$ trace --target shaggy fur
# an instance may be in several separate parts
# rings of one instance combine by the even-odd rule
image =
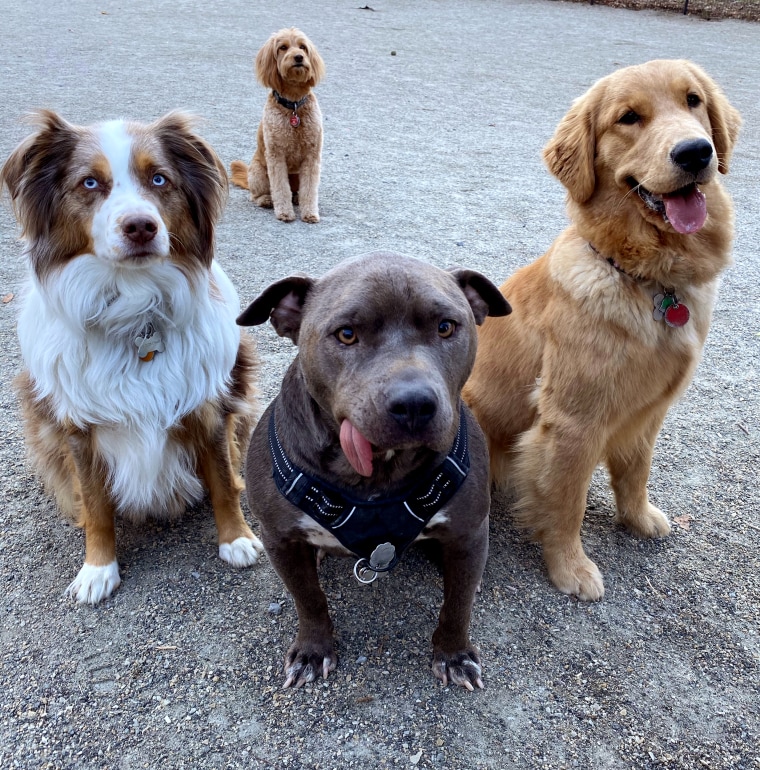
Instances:
[[[79,602],[98,603],[120,584],[115,545],[114,516],[117,512],[133,518],[176,515],[209,491],[219,533],[219,556],[238,567],[254,563],[262,546],[242,518],[238,469],[256,413],[254,384],[257,362],[250,338],[242,337],[234,321],[240,306],[234,288],[213,257],[214,228],[226,196],[226,173],[212,149],[193,132],[189,117],[174,112],[150,125],[114,121],[89,127],[73,126],[51,111],[36,114],[37,130],[14,151],[0,172],[0,184],[7,186],[22,228],[31,269],[17,330],[26,367],[16,380],[25,419],[26,439],[37,471],[63,511],[85,528],[86,562],[67,592]],[[147,325],[162,338],[155,350],[141,351],[136,340],[150,335]]]
[[[729,265],[733,226],[732,203],[718,180],[718,172],[727,173],[741,119],[712,80],[698,67],[687,61],[659,60],[617,71],[596,83],[567,113],[543,154],[549,169],[567,188],[571,224],[540,259],[518,271],[500,288],[514,309],[509,318],[488,318],[480,330],[477,362],[463,395],[488,435],[493,479],[517,489],[517,523],[532,530],[542,547],[550,578],[561,591],[589,600],[601,599],[605,590],[600,572],[583,551],[580,535],[587,491],[594,468],[601,461],[607,465],[616,499],[618,521],[640,537],[666,536],[671,528],[664,514],[649,502],[646,488],[655,441],[667,411],[689,384],[708,333],[721,271]],[[671,289],[692,315],[686,324],[676,328],[654,318],[654,297]]]
[[[257,134],[257,146],[249,166],[239,159],[231,163],[231,181],[250,192],[251,201],[262,207],[273,207],[278,220],[290,222],[295,219],[293,203],[299,203],[302,220],[311,224],[319,221],[318,193],[323,135],[321,114],[316,97],[312,90],[324,76],[324,62],[311,42],[299,29],[291,28],[274,33],[260,50],[255,58],[255,68],[258,81],[273,92],[268,96]],[[290,124],[294,112],[277,101],[274,91],[290,102],[296,103],[305,98],[305,103],[297,109],[298,126]]]

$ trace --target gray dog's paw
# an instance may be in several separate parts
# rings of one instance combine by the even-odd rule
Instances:
[[[321,674],[322,678],[326,679],[329,673],[335,669],[337,664],[337,658],[332,640],[330,639],[320,643],[303,643],[296,640],[286,654],[284,668],[287,678],[283,685],[283,690],[292,686],[297,689],[307,683],[311,682]]]
[[[450,680],[453,684],[465,687],[468,691],[473,691],[475,687],[483,690],[482,671],[479,656],[476,650],[470,649],[453,653],[445,653],[440,650],[434,651],[432,669],[435,676],[442,681],[443,685],[447,686]]]

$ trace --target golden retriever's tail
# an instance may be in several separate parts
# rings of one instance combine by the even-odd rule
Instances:
[[[243,161],[235,160],[230,165],[232,183],[244,189],[249,189],[248,176],[248,166]]]

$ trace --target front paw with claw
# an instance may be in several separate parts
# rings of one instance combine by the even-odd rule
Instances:
[[[476,687],[483,690],[482,672],[479,655],[476,649],[472,648],[467,650],[451,653],[447,653],[440,650],[435,650],[433,656],[432,669],[435,676],[440,679],[445,687],[450,682],[463,687],[472,692]]]
[[[305,684],[314,681],[320,674],[325,680],[331,671],[335,670],[337,663],[337,658],[332,639],[321,642],[301,642],[297,638],[286,654],[284,665],[286,679],[283,685],[283,689],[293,687],[297,689]]]

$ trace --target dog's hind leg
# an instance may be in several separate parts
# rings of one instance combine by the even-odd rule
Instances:
[[[649,502],[646,484],[650,473],[654,444],[661,427],[664,416],[664,409],[662,414],[658,414],[632,436],[629,430],[624,441],[614,442],[608,447],[606,460],[617,505],[617,521],[639,537],[650,538],[664,537],[670,533],[671,528],[667,518],[661,510]]]

